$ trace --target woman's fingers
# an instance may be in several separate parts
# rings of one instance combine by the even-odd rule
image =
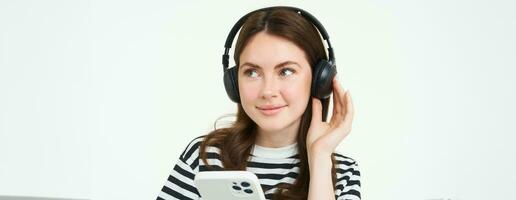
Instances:
[[[349,90],[347,90],[345,95],[346,107],[346,111],[344,115],[342,123],[339,126],[339,128],[343,128],[344,130],[341,131],[348,133],[351,129],[353,119],[354,115],[354,109],[351,97]]]
[[[317,123],[322,121],[322,104],[320,100],[312,97],[312,123]]]
[[[333,80],[333,85],[332,83],[333,89],[332,87],[333,91],[333,115],[331,116],[336,116],[337,114],[341,112],[341,108],[338,104],[339,100],[337,92],[337,85],[338,83],[336,77]]]
[[[348,89],[341,99],[344,99],[346,107],[346,112],[339,115],[342,116],[340,120],[335,127],[335,128],[330,136],[329,136],[331,141],[338,141],[339,143],[350,133],[354,114],[353,106],[350,94]]]
[[[351,129],[352,120],[353,122],[354,115],[355,109],[354,111],[354,106],[349,90],[346,93],[346,112],[345,119],[346,125],[350,127]]]
[[[333,82],[334,91],[333,95],[333,99],[334,103],[333,104],[334,108],[334,112],[332,118],[332,123],[333,125],[337,125],[341,123],[344,117],[345,111],[344,93],[339,83],[336,78],[335,78]]]
[[[339,83],[337,79],[335,78],[333,83],[334,85],[334,117],[332,117],[332,123],[333,125],[342,126],[351,126],[354,114],[354,107],[349,90],[345,91]]]

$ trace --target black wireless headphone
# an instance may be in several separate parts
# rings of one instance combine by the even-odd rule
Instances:
[[[299,14],[314,25],[318,30],[328,45],[328,54],[329,60],[321,59],[313,68],[311,91],[312,96],[322,100],[323,99],[329,98],[332,92],[332,81],[337,72],[336,70],[334,54],[329,39],[329,37],[325,29],[319,21],[311,14],[301,9],[293,7],[283,6],[276,6],[272,7],[267,7],[250,12],[238,20],[231,30],[226,40],[224,47],[225,47],[225,51],[222,57],[222,61],[224,74],[224,84],[226,92],[231,100],[236,103],[240,103],[240,99],[238,87],[238,81],[237,66],[228,69],[229,61],[229,50],[236,34],[250,14],[261,11],[265,11],[270,12],[274,9],[281,8],[289,9]]]

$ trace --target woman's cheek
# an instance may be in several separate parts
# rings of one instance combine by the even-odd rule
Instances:
[[[289,101],[295,100],[299,98],[300,96],[296,90],[297,90],[296,87],[285,87],[287,88],[283,88],[282,93],[282,97],[283,95],[284,100]]]
[[[298,100],[306,98],[310,95],[310,84],[306,84],[307,82],[303,81],[300,77],[298,79],[286,85],[286,87],[283,87],[283,94],[286,99],[294,100]],[[310,83],[308,80],[308,83]]]
[[[251,101],[257,98],[258,97],[258,93],[259,91],[256,87],[251,84],[242,84],[240,87],[240,94],[241,98],[247,100],[247,101]]]

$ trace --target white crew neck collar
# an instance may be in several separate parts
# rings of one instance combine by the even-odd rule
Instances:
[[[290,145],[282,147],[277,148],[265,147],[255,144],[251,154],[257,157],[270,158],[288,158],[293,156],[297,154],[298,150],[297,145],[297,143],[295,143]]]

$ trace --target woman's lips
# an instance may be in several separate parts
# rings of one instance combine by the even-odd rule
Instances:
[[[274,115],[281,111],[284,107],[287,107],[285,106],[280,106],[278,107],[266,108],[266,109],[258,107],[257,107],[260,112],[265,115],[268,116]]]

